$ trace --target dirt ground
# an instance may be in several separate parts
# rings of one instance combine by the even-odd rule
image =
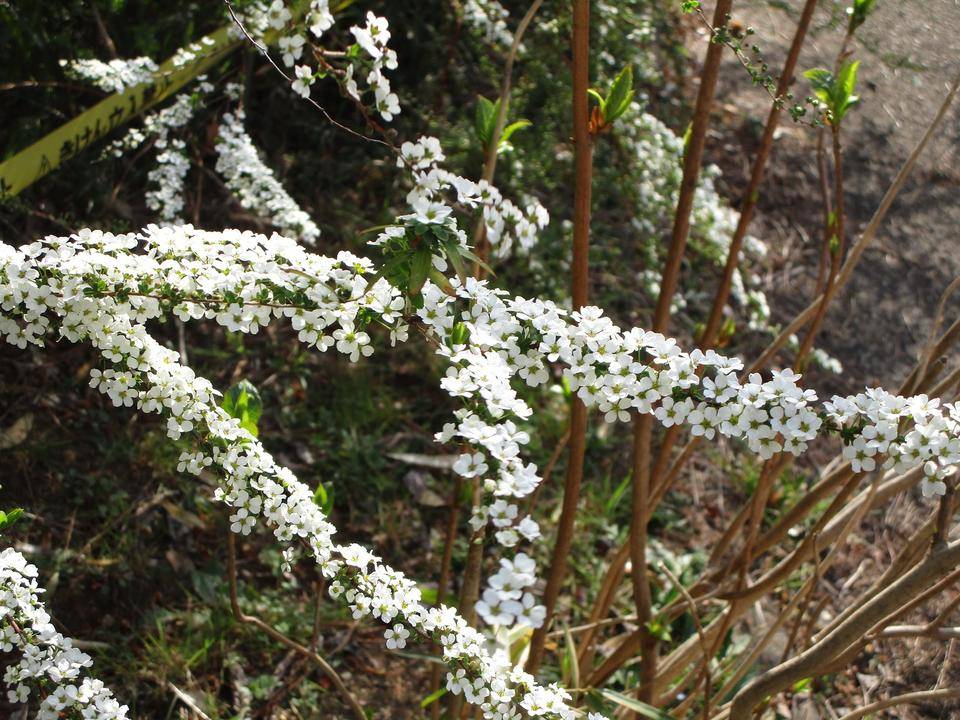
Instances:
[[[856,392],[874,384],[895,391],[927,342],[941,294],[960,271],[960,170],[960,98],[950,110],[844,290],[832,307],[817,343],[845,365],[841,377],[814,371],[809,383],[823,395]],[[954,0],[880,0],[852,47],[861,64],[859,84],[861,103],[844,122],[844,166],[846,178],[848,242],[852,242],[872,216],[884,192],[938,110],[951,81],[960,70],[960,4]],[[774,321],[788,321],[809,302],[814,290],[822,225],[815,154],[816,130],[783,119],[751,232],[769,245],[771,257],[766,286]],[[955,646],[913,641],[874,648],[834,684],[839,693],[833,706],[818,706],[798,695],[790,707],[778,707],[779,715],[793,720],[838,717],[847,708],[911,690],[953,686],[960,682],[960,657]],[[736,206],[743,192],[769,105],[768,95],[752,85],[746,72],[729,53],[718,89],[717,124],[708,141],[708,160],[724,169],[721,190]],[[930,510],[923,500],[908,493],[895,499],[860,530],[828,583],[832,588],[836,607],[843,604],[845,593],[863,588],[888,563],[906,528],[915,527]],[[803,0],[745,0],[734,3],[734,19],[756,30],[755,41],[777,77],[791,41]],[[844,2],[821,0],[797,70],[832,66],[845,28]],[[960,718],[960,705],[893,708],[884,718]],[[703,58],[706,36],[698,26],[689,47],[695,58]],[[801,76],[793,88],[800,99],[811,92]],[[957,318],[960,302],[949,302],[946,324]],[[704,10],[711,16],[714,3],[705,1]]]
[[[843,379],[816,378],[814,384],[824,391],[857,391],[865,385],[897,386],[926,340],[941,293],[960,271],[960,211],[958,159],[960,152],[960,101],[955,101],[851,280],[831,310],[821,336],[821,346],[845,364]],[[857,33],[853,57],[861,61],[859,84],[861,103],[844,121],[844,145],[849,241],[867,224],[887,187],[937,111],[952,78],[960,71],[960,4],[954,0],[879,0],[875,11]],[[814,148],[816,130],[783,120],[752,232],[769,244],[774,260],[768,282],[774,320],[788,320],[810,300],[816,273],[821,220]],[[727,196],[735,201],[744,184],[770,101],[729,53],[717,97],[726,120],[737,133],[723,131],[714,136],[709,158],[725,170]],[[756,30],[755,40],[775,76],[779,74],[803,3],[799,0],[746,0],[734,3],[734,19]],[[797,69],[832,66],[843,35],[846,2],[821,0]],[[809,94],[809,87],[801,75],[793,90],[799,99]],[[693,49],[702,58],[702,34]],[[712,14],[712,2],[704,6]]]

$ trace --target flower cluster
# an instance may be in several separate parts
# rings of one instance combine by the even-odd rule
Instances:
[[[527,253],[535,244],[538,234],[549,222],[549,213],[535,198],[529,198],[523,211],[494,186],[482,180],[476,183],[444,169],[439,165],[445,158],[439,141],[432,137],[421,137],[415,142],[402,143],[398,166],[411,168],[414,186],[408,195],[407,200],[420,221],[429,223],[452,214],[452,208],[442,202],[441,194],[443,190],[454,189],[458,203],[466,207],[480,207],[488,241],[495,259],[503,260],[510,256],[515,246],[523,253]]]
[[[186,151],[186,144],[181,138],[172,137],[172,133],[186,126],[193,117],[199,103],[199,96],[209,93],[212,89],[211,85],[201,78],[197,95],[185,94],[178,96],[173,104],[147,116],[144,121],[144,135],[155,137],[154,147],[159,151],[156,157],[157,165],[148,172],[148,180],[151,186],[145,197],[147,207],[156,212],[160,221],[168,223],[182,222],[181,216],[184,206],[184,182],[190,166],[190,161]]]
[[[122,94],[129,88],[152,81],[159,68],[150,57],[139,57],[125,60],[116,58],[108,62],[95,59],[60,60],[60,64],[69,75],[86,81],[107,92]]]
[[[201,60],[212,52],[216,46],[216,42],[211,36],[203,36],[200,40],[192,43],[178,50],[170,60],[174,68],[183,68]]]
[[[7,665],[3,676],[10,704],[25,703],[32,697],[39,699],[38,719],[45,720],[67,717],[88,720],[126,720],[128,708],[117,701],[110,690],[100,681],[83,675],[92,664],[90,657],[75,647],[71,641],[56,630],[39,597],[43,590],[37,583],[38,569],[12,548],[6,548],[0,554],[0,653],[15,653],[15,659]]]
[[[297,237],[310,244],[314,243],[321,232],[307,213],[300,208],[275,177],[273,171],[263,163],[250,137],[244,129],[244,114],[242,109],[222,116],[216,141],[217,157],[216,171],[222,175],[227,186],[243,207],[268,220],[283,233]]]
[[[683,140],[658,119],[644,112],[640,103],[635,103],[632,112],[638,119],[618,129],[618,138],[635,161],[631,166],[635,184],[636,211],[631,221],[634,229],[642,236],[649,267],[659,267],[663,262],[658,256],[664,235],[669,233],[680,189],[682,174]],[[692,251],[711,264],[722,268],[729,253],[729,245],[739,219],[737,212],[727,205],[715,188],[720,172],[716,166],[703,168],[695,193],[691,219],[692,230],[689,245]],[[745,319],[747,329],[774,334],[778,329],[771,325],[769,304],[761,287],[761,278],[751,271],[756,260],[765,257],[766,245],[749,234],[744,241],[743,260],[734,272],[732,280],[732,299]],[[638,277],[649,296],[656,298],[660,291],[660,273],[649,269],[640,273]],[[831,372],[839,372],[839,363],[822,350],[818,349],[810,355],[814,363]],[[685,308],[689,297],[697,296],[695,290],[677,292],[671,309],[676,312]]]
[[[466,0],[462,5],[463,19],[467,26],[475,30],[486,42],[503,45],[507,47],[511,45],[513,37],[507,26],[506,20],[509,16],[507,9],[497,0]]]
[[[190,228],[151,228],[141,235],[115,235],[89,230],[68,238],[49,238],[16,250],[0,243],[0,333],[13,344],[42,344],[44,335],[57,324],[61,336],[73,342],[88,341],[98,350],[109,367],[92,375],[91,384],[118,406],[136,406],[143,412],[163,415],[170,439],[190,439],[195,447],[181,454],[180,470],[195,473],[205,470],[220,478],[215,497],[232,509],[231,526],[235,532],[248,533],[260,521],[271,527],[278,542],[291,547],[304,543],[324,574],[333,580],[330,593],[343,599],[357,618],[372,616],[390,625],[394,645],[412,636],[437,643],[451,669],[448,685],[482,708],[487,719],[507,717],[518,707],[537,708],[538,717],[573,718],[568,695],[558,687],[539,687],[531,676],[511,667],[506,652],[488,653],[485,638],[448,607],[425,608],[417,585],[357,545],[337,546],[332,539],[334,529],[315,502],[311,490],[273,460],[263,447],[215,402],[216,394],[208,382],[180,363],[178,353],[159,345],[147,332],[143,323],[170,310],[182,317],[204,317],[250,333],[274,317],[286,317],[320,349],[332,346],[322,333],[332,325],[353,329],[366,314],[394,327],[402,323],[400,293],[382,279],[370,282],[371,264],[346,252],[332,259],[308,254],[291,240],[240,232],[208,233]],[[514,561],[517,574],[526,571]],[[142,244],[142,254],[130,252]]]
[[[213,85],[200,76],[195,92],[180,94],[170,106],[145,115],[142,128],[131,128],[125,135],[108,146],[107,153],[118,157],[152,139],[158,152],[156,157],[157,165],[148,172],[148,180],[150,187],[145,196],[147,207],[155,212],[160,220],[167,223],[180,222],[184,204],[184,182],[190,166],[185,142],[174,134],[186,126],[194,117],[202,98],[213,90]]]
[[[142,324],[170,310],[181,318],[208,318],[236,331],[255,332],[273,318],[288,317],[303,341],[322,350],[335,347],[355,360],[371,351],[365,325],[373,316],[399,336],[408,307],[401,292],[383,278],[371,282],[372,263],[345,252],[332,259],[309,254],[291,240],[234,231],[219,233],[151,226],[143,235],[112,235],[88,230],[70,238],[50,238],[17,250],[0,244],[0,334],[14,345],[41,344],[55,320],[64,339],[92,342],[110,366],[93,373],[92,384],[115,403],[165,415],[170,438],[192,437],[197,449],[181,455],[181,471],[213,471],[222,478],[217,497],[233,509],[230,521],[235,532],[247,533],[262,519],[283,543],[300,538],[357,617],[371,615],[391,625],[391,642],[407,642],[397,623],[411,634],[438,642],[452,668],[450,688],[482,706],[506,692],[515,704],[532,703],[533,683],[510,670],[502,657],[486,655],[483,638],[448,608],[423,609],[416,585],[357,546],[339,547],[332,542],[333,528],[312,501],[312,494],[216,405],[214,389],[148,335]],[[839,431],[855,471],[868,471],[883,462],[901,469],[923,465],[925,493],[938,494],[960,459],[960,407],[924,397],[901,398],[877,389],[815,407],[816,393],[801,388],[790,370],[739,380],[740,361],[709,352],[684,353],[673,339],[636,328],[624,332],[593,306],[572,313],[548,301],[512,298],[473,279],[453,281],[453,296],[426,281],[417,315],[451,365],[441,384],[450,395],[465,399],[465,406],[437,437],[442,441],[458,438],[475,449],[458,459],[455,470],[468,478],[480,478],[489,500],[474,511],[474,528],[492,524],[501,543],[508,547],[539,535],[535,522],[520,516],[514,499],[529,495],[539,482],[535,467],[522,461],[519,448],[530,440],[518,424],[533,413],[510,382],[517,378],[534,387],[548,382],[555,364],[576,394],[611,421],[628,420],[633,412],[651,413],[665,426],[685,423],[695,435],[738,437],[764,458],[778,451],[799,452],[824,429]],[[490,577],[477,610],[491,623],[542,624],[543,614],[529,591],[535,580],[534,562],[523,552],[501,560],[499,571]],[[549,696],[563,703],[562,691]]]
[[[296,33],[280,38],[279,44],[284,64],[295,69],[292,90],[302,97],[309,98],[313,83],[319,75],[332,74],[347,94],[360,104],[364,103],[363,94],[369,90],[373,96],[373,106],[382,119],[389,122],[401,111],[398,96],[392,91],[390,81],[383,72],[398,68],[397,53],[388,46],[391,35],[387,19],[368,12],[363,26],[353,26],[349,28],[359,52],[335,53],[322,53],[322,71],[318,74],[310,65],[298,63],[309,40],[305,34]],[[327,0],[314,0],[306,21],[309,32],[318,39],[334,25],[334,19]],[[334,57],[343,55],[346,60],[345,68],[336,67],[332,64]],[[365,89],[361,91],[360,82],[365,83]]]

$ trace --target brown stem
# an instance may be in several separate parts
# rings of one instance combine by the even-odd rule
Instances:
[[[626,561],[630,555],[630,545],[629,540],[619,548],[610,562],[593,607],[590,617],[590,623],[599,623],[608,613],[613,603],[624,574]],[[591,669],[593,664],[595,649],[593,643],[598,626],[594,625],[583,634],[578,651],[578,664],[582,671]]]
[[[821,127],[817,134],[817,146],[816,151],[818,175],[818,182],[820,191],[823,216],[823,224],[824,238],[822,243],[818,266],[815,295],[821,295],[824,291],[830,257],[829,244],[830,224],[830,218],[833,212],[829,186],[827,162],[824,144],[825,130]]]
[[[944,688],[927,691],[920,691],[907,693],[871,703],[840,717],[839,720],[855,720],[869,716],[890,707],[909,704],[951,699],[960,697],[960,688]]]
[[[536,487],[530,496],[527,507],[527,515],[532,515],[543,488],[548,485],[555,466],[564,449],[566,448],[570,438],[570,429],[568,426],[555,446],[544,468],[540,483]]]
[[[654,313],[653,330],[665,334],[669,325],[671,304],[677,288],[681,265],[690,228],[691,215],[702,162],[710,116],[724,46],[711,37],[704,62],[688,141],[683,160],[683,171],[668,251],[661,277],[660,291]],[[658,643],[649,628],[652,612],[646,558],[646,542],[650,489],[650,463],[653,422],[649,414],[643,414],[634,420],[633,471],[633,498],[630,537],[634,598],[640,620],[641,660],[639,698],[648,704],[653,697],[658,649]],[[713,17],[713,26],[718,27],[726,23],[733,0],[718,0]]]
[[[633,485],[633,510],[629,538],[632,573],[633,596],[640,624],[641,642],[641,657],[640,680],[638,699],[649,704],[652,700],[659,642],[649,627],[653,618],[651,593],[647,573],[647,547],[650,470],[649,462],[653,418],[648,414],[644,414],[634,421]]]
[[[575,311],[586,304],[588,295],[588,256],[590,229],[592,178],[592,140],[589,127],[588,89],[589,81],[589,40],[590,0],[573,0],[573,81],[572,86],[573,130],[575,161],[572,278],[572,306]],[[533,633],[526,670],[535,675],[542,661],[546,634],[554,614],[556,602],[565,575],[567,558],[573,539],[574,522],[582,478],[586,443],[587,411],[580,397],[574,396],[571,411],[569,450],[562,507],[551,565],[544,594],[546,617],[543,625]]]
[[[485,530],[485,526],[471,533],[459,599],[459,607],[461,615],[470,627],[476,626],[476,604],[478,599],[483,557]],[[481,505],[483,497],[483,487],[479,478],[474,478],[472,486],[472,507],[477,507]]]
[[[723,312],[730,295],[734,275],[739,263],[740,253],[759,198],[759,191],[764,175],[766,165],[772,150],[774,137],[778,126],[782,107],[781,103],[775,101],[771,106],[741,207],[739,220],[731,241],[725,266],[700,343],[702,349],[714,346],[722,323]],[[818,0],[806,0],[786,59],[781,73],[777,89],[777,98],[784,97],[792,83],[800,52]]]
[[[98,7],[98,3],[94,0],[90,5],[95,24],[102,43],[111,59],[115,59],[119,58],[115,44],[108,32]]]
[[[946,114],[960,87],[960,73],[953,81],[938,111],[926,129],[924,134],[900,169],[886,192],[873,216],[857,241],[853,244],[837,278],[836,287],[837,292],[846,284],[865,250],[870,246],[889,210],[933,135]],[[746,371],[748,373],[753,372],[767,365],[775,354],[788,342],[789,338],[805,325],[815,314],[822,299],[822,295],[816,298],[788,324]]]
[[[820,304],[797,352],[795,370],[800,371],[804,368],[807,358],[837,288],[837,279],[846,246],[845,233],[845,217],[844,178],[842,160],[842,148],[840,142],[840,127],[835,125],[831,129],[832,145],[834,165],[834,209],[831,222],[826,231],[826,241],[830,255],[830,271]]]
[[[902,605],[904,600],[921,592],[960,562],[960,541],[935,547],[921,563],[872,598],[846,620],[806,651],[762,674],[743,688],[733,699],[730,716],[734,718],[750,718],[754,708],[764,700],[788,686],[817,672],[832,660],[839,656],[885,617]]]
[[[521,20],[515,32],[506,59],[499,97],[499,107],[489,145],[486,150],[482,179],[488,183],[492,183],[495,174],[500,140],[506,123],[514,63],[524,34],[544,0],[534,0]],[[474,232],[474,243],[479,259],[488,263],[490,246],[486,238],[486,227],[481,213]],[[482,278],[486,273],[479,262],[474,265],[474,276]]]
[[[683,598],[694,621],[697,634],[704,656],[703,670],[704,682],[704,701],[703,716],[704,720],[708,718],[710,713],[711,699],[710,692],[711,688],[710,657],[708,653],[708,644],[695,602],[688,591],[681,582],[670,570],[665,563],[660,563],[661,569]]]
[[[454,486],[450,498],[450,507],[444,541],[444,549],[441,564],[441,571],[437,586],[437,594],[435,606],[442,604],[450,582],[453,548],[456,538],[460,509],[460,497],[463,487],[463,477],[457,474],[455,478]],[[442,667],[435,664],[431,670],[430,685],[430,694],[435,693],[439,688],[442,675]],[[431,714],[434,720],[438,720],[440,716],[441,706],[440,702],[433,702],[431,708]]]
[[[304,646],[283,634],[267,623],[257,617],[244,614],[241,610],[239,605],[237,587],[236,548],[234,535],[231,531],[228,535],[228,569],[230,602],[232,611],[235,618],[239,623],[252,625],[276,641],[310,659],[318,665],[350,707],[356,717],[360,720],[368,720],[361,705],[345,685],[336,671],[316,652]]]
[[[665,332],[668,327],[671,303],[676,290],[680,268],[689,231],[691,213],[702,161],[710,115],[724,46],[711,40],[706,54],[688,142],[684,155],[683,172],[670,243],[661,280],[660,290],[654,316],[654,331]],[[725,23],[732,6],[732,0],[718,0],[713,17],[713,27],[719,27]]]

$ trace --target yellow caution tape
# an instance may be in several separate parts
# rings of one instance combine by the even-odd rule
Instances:
[[[0,198],[15,195],[98,140],[144,111],[170,97],[186,84],[218,63],[247,41],[235,26],[228,25],[188,46],[187,51],[199,47],[195,58],[184,64],[175,64],[174,59],[184,51],[179,52],[162,64],[151,80],[108,97],[30,146],[0,164]],[[300,1],[291,8],[294,20],[302,14],[304,2]],[[268,33],[267,42],[275,41],[279,34],[274,31]]]

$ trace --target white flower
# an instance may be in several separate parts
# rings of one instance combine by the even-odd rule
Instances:
[[[488,468],[483,453],[461,454],[453,466],[454,471],[463,477],[470,478],[481,476],[487,472]]]
[[[295,68],[295,78],[292,84],[292,90],[303,98],[308,98],[310,95],[310,88],[314,81],[314,74],[312,68],[307,65],[300,65]]]
[[[282,29],[290,20],[292,16],[291,12],[285,6],[283,0],[274,0],[268,10],[268,18],[269,26],[275,29]]]
[[[282,36],[278,42],[279,47],[281,51],[283,63],[288,67],[293,67],[296,61],[302,56],[303,50],[306,40],[302,35]],[[295,86],[295,91],[300,92]]]
[[[386,645],[388,649],[401,649],[405,647],[407,638],[410,636],[410,632],[401,624],[395,624],[392,628],[388,628],[384,634],[386,641]]]

